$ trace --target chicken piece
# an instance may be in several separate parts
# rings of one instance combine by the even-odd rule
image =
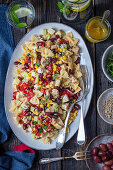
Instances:
[[[59,88],[61,81],[60,79],[56,79],[55,82],[55,86],[58,86]]]
[[[62,104],[62,109],[66,111],[68,111],[69,107],[69,103],[64,103],[66,104]]]
[[[53,35],[55,32],[55,30],[51,28],[49,28],[48,31],[49,34]]]
[[[73,83],[73,82],[77,82],[78,81],[75,77],[71,75],[69,78],[69,81]]]
[[[57,129],[62,129],[64,125],[61,119],[60,118],[60,117],[56,119],[52,118],[52,120],[51,124]]]
[[[39,104],[39,100],[36,95],[30,99],[30,103],[35,104]]]
[[[59,98],[59,91],[57,89],[53,89],[52,92],[53,97],[56,99],[58,96]]]
[[[65,94],[62,99],[62,102],[65,103],[69,101],[69,97]]]
[[[47,64],[46,60],[43,58],[41,58],[41,64],[42,66],[46,66]]]
[[[29,108],[30,106],[30,105],[27,99],[21,104],[21,107],[25,110]]]
[[[79,55],[79,53],[80,47],[76,45],[74,45],[72,49],[72,51],[76,54],[74,55]]]
[[[53,106],[51,106],[45,110],[47,111],[45,112],[54,112],[54,110]]]
[[[24,97],[24,94],[21,92],[17,92],[16,97],[17,100],[19,100]]]
[[[62,37],[63,33],[63,31],[59,30],[55,33],[55,35],[59,35],[60,39]]]
[[[52,44],[53,43],[49,40],[47,41],[46,42],[45,47],[49,48],[50,50],[50,48]]]
[[[51,47],[51,51],[53,49],[57,49],[57,46],[56,45],[52,45]]]

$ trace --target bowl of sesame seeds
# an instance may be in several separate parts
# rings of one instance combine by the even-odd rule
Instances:
[[[98,97],[97,105],[97,109],[100,116],[104,121],[110,124],[113,124],[113,88],[111,88],[106,90],[100,95],[99,99]]]

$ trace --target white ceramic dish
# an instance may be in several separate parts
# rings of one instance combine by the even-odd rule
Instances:
[[[99,99],[98,97],[97,105],[97,109],[100,116],[104,121],[108,123],[113,125],[113,119],[110,119],[105,116],[103,112],[103,107],[102,109],[104,101],[111,95],[113,95],[113,88],[111,88],[106,90],[100,95]]]
[[[18,125],[14,122],[13,117],[14,115],[10,112],[9,111],[10,103],[12,98],[13,90],[12,85],[13,77],[13,73],[15,69],[14,62],[17,58],[21,57],[21,56],[23,52],[21,48],[21,44],[22,46],[26,40],[30,40],[32,35],[40,35],[42,29],[53,28],[57,30],[59,30],[60,29],[65,31],[66,33],[71,32],[73,33],[74,37],[78,38],[80,41],[79,40],[79,45],[81,49],[81,56],[82,54],[81,60],[81,64],[87,65],[88,70],[89,72],[90,86],[90,90],[88,96],[87,94],[86,103],[86,107],[84,111],[84,117],[86,116],[90,103],[92,95],[93,89],[94,80],[92,64],[91,61],[90,56],[84,41],[77,31],[66,25],[58,23],[46,23],[48,24],[43,24],[38,26],[33,29],[22,38],[19,43],[15,49],[10,62],[7,74],[5,86],[4,100],[6,113],[8,121],[13,131],[20,141],[21,141],[32,148],[40,150],[47,150],[54,149],[56,145],[56,140],[52,141],[52,142],[50,145],[41,143],[39,140],[34,140],[29,133],[25,133],[22,129],[18,128]],[[75,134],[77,130],[79,125],[80,113],[78,113],[78,115],[76,119],[73,122],[70,127],[70,133],[68,133],[66,141],[67,141]]]
[[[107,72],[105,67],[107,56],[108,58],[113,51],[113,45],[112,45],[108,47],[105,51],[102,57],[102,69],[105,75],[109,80],[113,82],[113,79]]]

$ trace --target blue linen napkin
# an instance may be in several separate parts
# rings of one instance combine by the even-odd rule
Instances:
[[[5,83],[5,79],[9,62],[13,51],[14,49],[13,37],[12,34],[11,27],[6,20],[6,17],[5,12],[7,8],[7,5],[5,4],[0,4],[0,143],[2,143],[6,141],[11,130],[7,120],[4,108],[4,91],[3,91]],[[8,169],[13,170],[25,170],[31,168],[35,156],[36,155],[32,153],[28,153],[21,151],[8,151],[10,152],[0,153],[0,170]]]
[[[11,28],[7,22],[5,13],[7,6],[6,4],[1,4],[0,7],[0,143],[2,143],[7,140],[10,130],[10,128],[8,122],[6,118],[6,116],[4,108],[4,93],[3,88],[4,90],[5,79],[9,62],[14,48],[13,38]]]

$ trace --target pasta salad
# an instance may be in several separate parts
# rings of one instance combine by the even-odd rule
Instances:
[[[25,42],[25,43],[22,47],[24,51],[22,56],[13,63],[16,67],[15,76],[12,85],[14,89],[13,96],[11,103],[10,112],[15,113],[14,119],[19,127],[23,128],[24,132],[30,132],[34,139],[40,139],[40,141],[46,144],[51,144],[51,139],[55,139],[59,132],[63,127],[68,110],[71,104],[76,101],[80,94],[81,89],[79,80],[82,75],[80,68],[80,59],[79,54],[80,48],[78,45],[79,40],[73,37],[72,32],[66,33],[60,30],[56,31],[51,28],[42,30],[42,35],[39,36],[33,35],[30,40]],[[79,104],[75,104],[69,117],[67,132],[69,132],[69,126],[74,119],[75,119],[80,108]]]

